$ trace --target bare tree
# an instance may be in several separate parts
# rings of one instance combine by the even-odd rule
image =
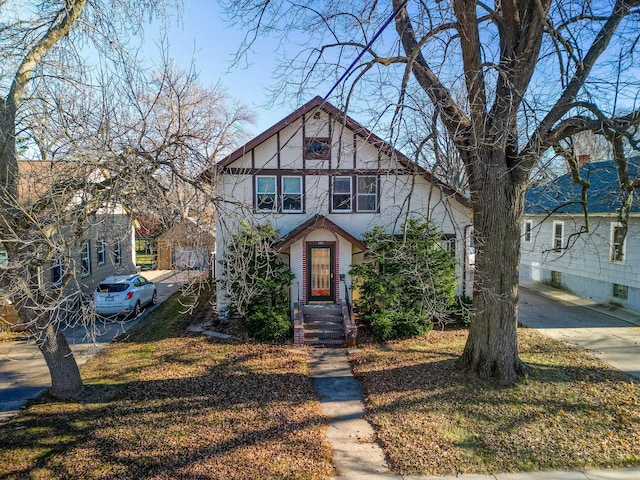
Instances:
[[[80,248],[82,239],[90,230],[111,230],[113,238],[123,234],[118,225],[109,223],[114,214],[176,210],[177,198],[184,203],[195,197],[196,174],[228,146],[249,116],[242,106],[232,104],[221,90],[198,87],[194,72],[179,72],[168,64],[151,80],[140,67],[130,35],[140,33],[144,21],[157,14],[162,15],[168,2],[59,0],[26,5],[22,2],[3,2],[0,41],[6,54],[2,67],[0,110],[0,175],[1,245],[8,253],[8,264],[0,266],[0,284],[45,357],[52,378],[51,394],[65,398],[78,397],[84,385],[62,330],[65,321],[80,319],[90,327],[95,317],[88,308],[69,314],[68,305],[82,305],[83,262],[70,254]],[[36,176],[29,161],[20,169],[21,159],[38,159],[49,164]],[[59,268],[56,289],[42,273],[52,267]],[[58,259],[66,259],[63,265],[55,266]],[[33,188],[23,191],[30,181]]]
[[[637,63],[639,0],[594,1],[522,1],[503,0],[490,3],[455,0],[449,1],[333,2],[308,0],[301,2],[250,0],[225,3],[230,19],[247,27],[247,38],[239,53],[243,55],[260,34],[281,35],[283,45],[310,45],[286,55],[286,78],[280,93],[304,94],[306,89],[335,85],[334,95],[348,106],[366,97],[380,99],[380,111],[389,108],[378,91],[390,88],[397,94],[396,107],[401,110],[409,97],[421,94],[429,99],[465,166],[473,209],[477,250],[473,321],[460,366],[503,385],[510,385],[527,369],[518,356],[517,317],[520,235],[524,195],[531,171],[550,148],[571,137],[588,130],[619,143],[624,139],[637,142],[634,129],[640,120],[637,102],[639,80],[632,70]],[[614,148],[614,154],[624,178],[624,148]],[[627,180],[625,190],[631,191],[638,186]],[[385,26],[395,23],[395,36]],[[466,93],[461,96],[452,94],[460,88]]]

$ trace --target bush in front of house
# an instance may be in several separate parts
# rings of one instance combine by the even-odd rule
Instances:
[[[239,232],[231,236],[225,257],[221,260],[223,285],[230,300],[229,308],[232,315],[242,317],[249,336],[258,340],[271,341],[284,341],[290,335],[291,325],[289,319],[289,304],[288,291],[294,276],[285,262],[279,258],[274,247],[278,240],[278,233],[270,223],[260,226],[255,226],[244,222]]]
[[[354,301],[354,308],[362,322],[369,327],[377,341],[384,341],[421,335],[431,330],[434,322],[444,322],[450,315],[455,302],[456,279],[454,254],[446,248],[442,234],[429,222],[412,219],[402,226],[402,234],[387,233],[380,227],[376,227],[362,236],[367,247],[362,264],[353,265],[350,273],[355,277],[355,283],[360,295],[358,300]]]

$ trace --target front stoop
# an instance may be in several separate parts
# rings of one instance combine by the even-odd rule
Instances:
[[[344,346],[346,337],[343,313],[341,305],[331,304],[320,304],[318,305],[305,305],[302,309],[302,315],[304,332],[303,343],[306,345],[323,346]]]

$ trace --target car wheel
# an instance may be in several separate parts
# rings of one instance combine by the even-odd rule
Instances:
[[[136,318],[140,316],[141,312],[141,306],[140,301],[137,301],[134,307],[134,309],[131,315],[132,318]]]
[[[154,290],[151,301],[152,306],[157,304],[157,291]]]

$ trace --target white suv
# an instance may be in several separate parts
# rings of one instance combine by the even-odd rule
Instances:
[[[139,316],[143,307],[149,304],[154,305],[157,301],[157,292],[155,284],[138,274],[130,275],[110,276],[103,280],[98,286],[93,294],[93,299],[96,312],[101,315],[125,315],[133,317]]]

